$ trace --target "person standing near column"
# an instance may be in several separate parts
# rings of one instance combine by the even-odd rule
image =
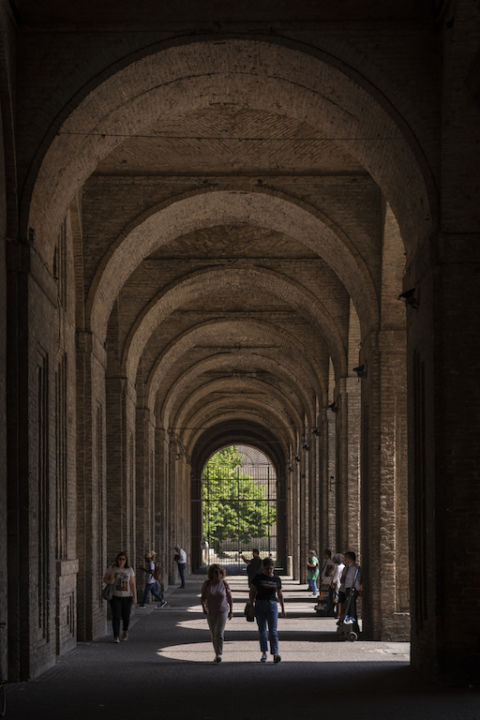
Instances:
[[[252,585],[253,579],[255,576],[262,572],[262,562],[260,556],[259,550],[255,547],[252,551],[252,558],[250,559],[245,558],[243,554],[240,555],[241,559],[247,564],[247,571],[248,583],[249,587]]]
[[[308,585],[314,596],[317,596],[317,580],[319,573],[319,562],[315,551],[311,549],[308,551],[307,568],[307,581]]]
[[[282,588],[281,578],[274,574],[274,562],[272,558],[268,557],[263,559],[262,564],[263,572],[253,578],[250,590],[250,613],[254,614],[257,620],[261,652],[261,662],[267,662],[268,638],[270,642],[270,651],[273,656],[274,663],[278,663],[282,660],[279,652],[277,626],[278,614],[278,601],[281,607],[281,617],[286,618]]]
[[[201,597],[201,602],[203,610],[207,617],[207,621],[210,629],[212,641],[214,648],[215,654],[214,663],[220,663],[222,659],[224,639],[224,632],[227,619],[231,620],[233,613],[233,604],[232,597],[229,585],[225,582],[225,569],[220,565],[215,563],[209,566],[207,574],[208,578],[202,586]]]
[[[112,626],[115,644],[120,642],[120,623],[122,619],[123,629],[122,640],[126,641],[128,638],[128,630],[132,604],[136,604],[137,600],[135,579],[135,575],[133,569],[130,565],[125,552],[118,553],[112,566],[107,569],[103,579],[106,584],[113,584],[113,595],[110,601],[112,614]]]
[[[174,558],[177,563],[180,579],[180,584],[179,588],[184,590],[185,586],[185,574],[187,558],[185,550],[184,550],[177,545],[175,548],[175,554]]]

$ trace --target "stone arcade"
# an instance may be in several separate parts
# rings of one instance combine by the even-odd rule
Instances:
[[[465,610],[480,611],[479,353],[480,267],[480,8],[474,0],[262,3],[156,3],[2,0],[0,7],[1,54],[0,231],[0,643],[2,675],[14,680],[35,677],[80,640],[99,638],[106,631],[106,615],[100,592],[104,567],[120,547],[139,563],[147,547],[168,559],[166,582],[173,579],[172,548],[177,542],[188,549],[194,568],[200,564],[200,499],[202,467],[214,451],[233,442],[256,447],[272,461],[283,500],[278,519],[279,557],[292,557],[294,576],[302,580],[308,546],[358,549],[365,572],[364,628],[368,639],[412,640],[412,663],[432,676],[457,682],[480,663],[479,639],[463,621]]]

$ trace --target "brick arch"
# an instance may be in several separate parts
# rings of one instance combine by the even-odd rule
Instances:
[[[281,350],[275,358],[261,354],[259,350],[242,352],[241,349],[233,354],[228,352],[216,353],[196,362],[181,374],[169,388],[158,410],[161,416],[161,425],[168,425],[170,410],[178,384],[187,384],[193,376],[226,366],[226,369],[241,369],[246,366],[251,367],[253,363],[275,374],[275,370],[286,377],[296,380],[298,393],[303,399],[305,407],[309,407],[313,413],[313,405],[306,393],[306,388],[320,387],[322,394],[326,393],[319,370],[312,365],[302,351],[294,363]],[[231,329],[235,324],[241,329],[254,327],[264,333],[269,340],[282,342],[285,348],[296,346],[296,338],[282,330],[264,321],[255,320],[219,321],[211,320],[206,323],[202,323],[187,331],[167,349],[151,371],[147,384],[146,401],[152,412],[157,402],[156,397],[163,378],[168,374],[169,368],[174,367],[181,356],[190,353],[198,340],[204,336],[206,326],[213,324],[221,336],[223,328]]]
[[[241,412],[235,412],[222,408],[219,403],[209,408],[197,413],[189,419],[191,423],[198,422],[198,426],[182,434],[181,439],[188,456],[191,457],[193,449],[201,436],[211,428],[222,424],[226,426],[234,424],[241,420],[256,424],[265,428],[274,429],[274,434],[281,446],[286,457],[288,446],[295,446],[296,438],[295,429],[288,425],[284,417],[274,411],[271,412],[268,418],[254,408],[242,408]]]
[[[89,294],[86,313],[92,330],[103,343],[105,339],[108,319],[116,297],[129,276],[143,259],[165,244],[193,230],[224,224],[236,224],[240,223],[267,228],[282,233],[301,243],[319,255],[337,275],[354,301],[361,322],[362,332],[366,335],[378,326],[378,300],[373,281],[366,263],[346,235],[323,214],[306,208],[291,200],[268,193],[229,190],[195,194],[175,201],[157,212],[155,208],[149,210],[140,222],[135,223],[108,252],[92,283]]]
[[[227,397],[215,398],[214,393],[224,391],[226,386],[224,379],[216,379],[208,381],[198,386],[183,402],[172,419],[174,432],[182,434],[184,427],[187,435],[191,427],[190,418],[200,416],[213,408],[216,413],[226,402],[229,407],[233,405],[239,406],[237,411],[240,415],[246,409],[257,410],[260,414],[275,415],[275,417],[282,418],[286,415],[292,419],[295,427],[302,427],[303,409],[292,399],[270,382],[258,379],[235,378],[230,380],[228,390],[231,396]],[[249,393],[258,393],[258,397],[244,396],[245,391]],[[265,399],[265,393],[268,393],[268,399]]]
[[[194,272],[152,300],[142,313],[131,330],[124,346],[122,365],[125,373],[133,382],[136,376],[139,361],[142,353],[154,328],[181,304],[199,298],[209,291],[209,286],[224,287],[247,283],[250,288],[255,285],[287,301],[315,326],[321,331],[334,361],[336,371],[342,373],[345,369],[345,351],[340,333],[333,319],[323,305],[313,293],[284,275],[267,269],[249,265],[244,267],[205,269]]]
[[[89,326],[102,342],[105,340],[107,323],[115,299],[124,282],[139,263],[158,247],[195,228],[216,225],[221,222],[234,223],[242,222],[260,225],[269,224],[270,229],[277,229],[312,248],[331,265],[344,283],[347,290],[359,305],[359,315],[364,333],[377,326],[378,318],[378,306],[376,294],[370,274],[359,254],[347,247],[332,230],[315,216],[291,202],[261,193],[229,192],[220,191],[193,196],[171,204],[160,213],[161,225],[156,214],[150,216],[142,223],[136,226],[112,252],[99,271],[90,291],[88,304]]]
[[[143,131],[159,118],[173,112],[177,114],[208,106],[212,103],[234,103],[257,110],[273,112],[303,121],[327,136],[330,132],[370,173],[382,190],[397,217],[409,253],[432,232],[436,195],[431,175],[422,150],[412,133],[390,102],[363,77],[331,55],[276,39],[229,39],[222,42],[195,39],[161,49],[146,48],[146,57],[125,59],[123,68],[113,67],[91,85],[90,93],[80,92],[73,109],[66,109],[52,125],[49,146],[41,149],[28,182],[24,202],[27,207],[24,224],[36,228],[38,249],[47,262],[51,262],[53,250],[51,243],[73,197],[101,160],[113,151],[125,137]]]
[[[195,444],[190,451],[192,471],[192,476],[199,477],[208,458],[220,449],[232,444],[244,443],[263,451],[274,465],[278,477],[281,478],[284,472],[288,453],[288,446],[279,440],[278,436],[267,427],[256,422],[249,418],[244,417],[239,419],[235,418],[226,422],[219,421],[213,423],[196,438]]]

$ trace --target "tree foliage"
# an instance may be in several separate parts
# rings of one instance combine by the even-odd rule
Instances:
[[[253,538],[261,538],[266,536],[269,528],[275,521],[275,510],[267,500],[264,488],[256,483],[251,476],[240,472],[242,460],[235,446],[229,446],[215,453],[210,459],[204,469],[202,489],[203,524],[203,534],[219,553],[226,540],[238,539],[241,544],[250,543]]]

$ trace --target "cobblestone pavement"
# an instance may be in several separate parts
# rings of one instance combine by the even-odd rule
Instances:
[[[408,667],[408,643],[355,642],[337,642],[334,619],[314,616],[312,599],[303,588],[292,582],[284,582],[288,618],[279,622],[281,663],[274,666],[270,656],[267,664],[259,664],[260,654],[255,624],[246,622],[242,613],[247,596],[245,578],[230,578],[235,601],[235,616],[227,626],[223,663],[212,664],[214,655],[206,622],[199,606],[199,590],[203,577],[192,577],[185,590],[173,589],[167,593],[169,605],[161,610],[156,604],[136,609],[127,642],[113,644],[110,636],[95,642],[80,644],[74,651],[59,659],[55,667],[33,681],[8,686],[8,718],[58,720],[101,718],[128,720],[188,718],[195,720],[256,720],[292,718],[296,720],[324,718],[407,720],[480,720],[480,694],[476,691],[449,690],[423,684]]]

